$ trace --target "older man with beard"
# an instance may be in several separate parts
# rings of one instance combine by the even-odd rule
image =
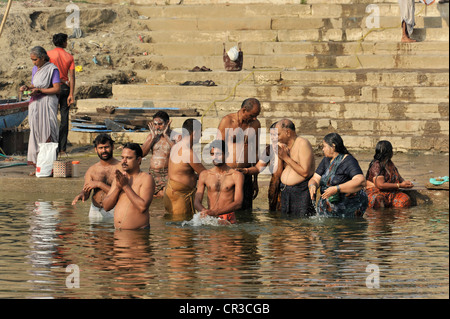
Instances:
[[[229,167],[225,162],[226,153],[225,150],[225,141],[221,140],[216,140],[211,143],[210,152],[214,166],[213,168],[200,172],[194,204],[197,211],[201,212],[203,216],[211,216],[218,217],[223,220],[225,224],[231,223],[232,224],[236,223],[235,211],[240,209],[242,205],[244,195],[243,191],[244,179],[244,175],[236,170]],[[205,188],[207,189],[208,203],[208,209],[205,208],[202,203]]]
[[[95,150],[99,158],[99,162],[91,166],[85,173],[85,183],[81,192],[73,200],[72,205],[74,205],[80,200],[83,202],[89,198],[92,190],[93,192],[91,202],[91,206],[89,214],[89,218],[112,218],[115,210],[107,211],[103,208],[103,200],[105,196],[109,191],[115,176],[116,169],[120,168],[120,161],[116,160],[113,156],[114,142],[108,134],[99,134],[94,141]]]

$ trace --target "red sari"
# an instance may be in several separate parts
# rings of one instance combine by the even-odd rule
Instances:
[[[369,207],[376,209],[382,207],[390,207],[403,208],[411,206],[411,198],[406,194],[397,190],[381,190],[375,185],[366,189],[369,201]],[[367,180],[374,184],[374,177],[383,176],[386,183],[395,183],[393,184],[401,183],[404,179],[400,175],[397,168],[391,160],[389,160],[383,169],[379,161],[375,161],[369,168]]]

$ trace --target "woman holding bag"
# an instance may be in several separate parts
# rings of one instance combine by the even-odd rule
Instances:
[[[49,58],[45,49],[38,45],[30,50],[30,57],[34,65],[32,71],[31,86],[22,86],[19,91],[31,91],[31,97],[29,107],[28,120],[30,128],[30,133],[27,158],[28,164],[36,166],[38,151],[39,153],[39,143],[46,143],[51,142],[58,143],[58,137],[59,133],[57,116],[58,108],[58,95],[60,91],[60,78],[58,68],[53,64],[49,62]]]

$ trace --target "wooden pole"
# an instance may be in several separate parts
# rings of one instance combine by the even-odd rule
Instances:
[[[5,13],[0,27],[0,38],[2,33],[2,32],[7,19],[7,17],[9,13],[12,3],[12,0],[9,0],[7,5]]]

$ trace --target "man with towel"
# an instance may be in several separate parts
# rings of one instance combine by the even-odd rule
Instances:
[[[309,141],[304,138],[297,136],[294,123],[286,118],[277,123],[275,127],[278,131],[278,154],[281,160],[285,163],[285,167],[282,173],[280,186],[281,190],[281,211],[283,215],[291,217],[304,217],[313,215],[315,211],[311,199],[308,188],[308,181],[313,176],[315,168],[315,162],[313,150]]]
[[[206,169],[202,164],[200,159],[195,153],[193,149],[194,144],[198,143],[201,137],[201,124],[198,120],[192,119],[188,119],[183,123],[182,130],[182,137],[180,141],[171,148],[168,170],[168,180],[163,199],[165,210],[176,220],[182,220],[186,218],[191,219],[194,214],[194,201],[198,176],[196,176]]]

